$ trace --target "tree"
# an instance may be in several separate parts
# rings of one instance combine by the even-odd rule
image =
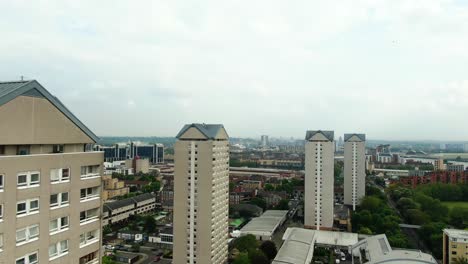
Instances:
[[[143,187],[142,191],[146,193],[157,192],[160,190],[160,182],[158,181],[154,181],[148,184]]]
[[[268,183],[266,185],[265,183],[264,190],[267,191],[274,191],[275,190],[274,186]]]
[[[256,250],[258,243],[255,236],[250,234],[237,238],[234,242],[234,247],[238,249],[241,252],[248,252]]]
[[[135,243],[133,244],[132,244],[131,248],[133,251],[134,252],[139,252],[140,250],[140,245],[136,243]]]
[[[425,213],[418,209],[410,209],[404,214],[406,214],[408,221],[412,224],[418,225],[422,225],[427,223],[431,221],[430,220],[429,216]]]
[[[266,241],[261,244],[260,249],[270,261],[274,259],[275,258],[277,253],[277,249],[275,243],[271,241]]]
[[[251,263],[260,264],[270,264],[270,262],[263,252],[259,250],[255,250],[248,253],[249,257]]]
[[[103,256],[102,259],[102,264],[117,264],[111,256]]]
[[[244,253],[241,253],[234,259],[233,264],[248,264],[252,263],[250,261],[247,253],[243,252]]]
[[[454,226],[461,229],[465,228],[466,224],[465,225],[465,220],[466,218],[468,222],[468,208],[459,207],[456,207],[452,208],[449,215],[449,219],[450,219],[449,223]]]
[[[147,233],[154,233],[156,230],[157,223],[153,216],[145,216],[144,221],[144,227]]]
[[[103,227],[103,232],[104,234],[108,234],[112,232],[112,227],[111,229],[110,225],[107,225]]]
[[[368,235],[372,235],[373,234],[371,230],[367,227],[361,227],[358,232],[360,234]]]
[[[378,211],[380,208],[382,204],[382,200],[379,199],[379,198],[372,196],[367,196],[363,198],[361,204],[361,208],[364,210],[374,211]]]
[[[265,200],[265,199],[258,197],[256,197],[252,199],[249,202],[249,204],[253,204],[258,206],[264,210],[266,210],[267,206],[267,204]]]
[[[280,210],[289,210],[289,200],[285,199],[282,199],[276,207],[275,209]]]
[[[398,209],[404,212],[405,211],[411,209],[417,209],[418,206],[417,205],[413,200],[413,199],[405,197],[403,197],[398,200],[397,205]]]

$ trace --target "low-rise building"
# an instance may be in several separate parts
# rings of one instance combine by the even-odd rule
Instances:
[[[266,240],[271,240],[274,234],[281,225],[286,221],[288,212],[287,210],[268,210],[263,214],[259,217],[254,218],[241,229],[241,235],[245,235],[250,234],[255,236],[259,241]]]
[[[103,201],[105,201],[113,198],[116,197],[125,195],[129,193],[129,187],[125,187],[125,183],[116,178],[112,178],[111,174],[102,176],[102,177],[104,189],[103,192]]]
[[[125,221],[132,215],[141,214],[145,214],[154,211],[156,207],[156,198],[153,194],[145,193],[140,195],[133,197],[104,204],[103,221],[103,226],[120,222]]]
[[[465,166],[462,164],[448,164],[447,166],[447,170],[450,172],[463,172],[465,170]]]
[[[451,264],[460,258],[463,259],[468,260],[468,230],[447,229],[443,229],[443,264]]]
[[[155,243],[157,244],[159,248],[166,249],[172,249],[173,245],[173,227],[165,227],[158,230],[158,233],[150,235],[148,238],[148,242]]]
[[[117,232],[117,237],[126,241],[138,242],[142,242],[144,237],[143,233],[139,231],[135,231],[131,230],[122,229]]]

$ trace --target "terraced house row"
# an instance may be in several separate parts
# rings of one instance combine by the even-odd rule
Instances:
[[[101,183],[103,152],[91,151],[91,145],[99,139],[55,97],[36,81],[20,81],[18,82],[0,82],[0,239],[0,263],[30,264],[39,263],[70,263],[89,264],[100,263],[101,227],[102,204],[101,199]]]

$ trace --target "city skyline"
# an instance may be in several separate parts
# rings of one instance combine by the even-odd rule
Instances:
[[[253,136],[252,131],[273,136],[286,135],[302,138],[303,131],[316,128],[332,129],[340,135],[351,131],[364,132],[370,137],[395,140],[424,138],[438,140],[465,140],[468,124],[460,121],[457,114],[468,111],[468,83],[464,69],[468,62],[468,26],[465,22],[468,12],[468,6],[461,1],[432,0],[421,3],[399,0],[395,1],[296,2],[290,3],[259,1],[246,7],[243,3],[223,3],[208,1],[192,6],[180,1],[126,3],[83,1],[79,3],[57,1],[39,2],[3,1],[0,6],[4,13],[0,20],[2,30],[0,80],[37,79],[99,135],[174,135],[182,124],[193,122],[223,123],[233,136]],[[106,12],[111,4],[113,12]]]

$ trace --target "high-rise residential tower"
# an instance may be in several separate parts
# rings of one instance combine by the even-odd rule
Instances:
[[[0,82],[0,262],[5,264],[64,263],[95,264],[101,262],[101,175],[104,152],[93,152],[90,145],[99,139],[65,107],[56,97],[52,95],[36,81]]]
[[[334,147],[334,131],[319,131],[307,131],[306,135],[305,152],[305,215],[304,224],[307,228],[324,229],[330,229],[333,227],[334,211]]]
[[[345,134],[344,159],[344,204],[352,206],[353,211],[355,210],[357,205],[359,205],[361,200],[365,195],[365,180],[366,176],[365,169],[365,134]]]
[[[175,264],[211,264],[226,263],[228,255],[229,168],[229,145],[228,136],[223,125],[203,124],[189,124],[184,126],[176,137],[175,150],[174,203],[174,252],[173,259]]]
[[[268,135],[261,135],[261,144],[262,148],[267,148],[269,145],[269,139]]]

